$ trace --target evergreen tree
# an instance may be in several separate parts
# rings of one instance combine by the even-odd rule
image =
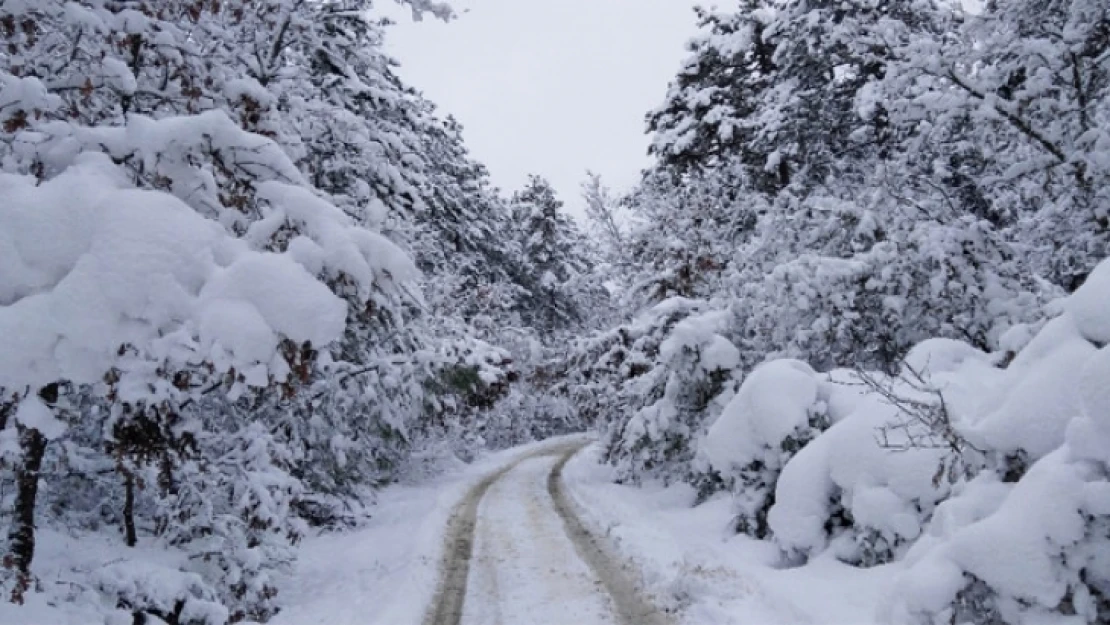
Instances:
[[[584,240],[571,218],[562,211],[563,203],[556,198],[554,190],[544,178],[532,175],[526,186],[512,196],[510,207],[522,261],[532,280],[521,306],[523,319],[548,337],[556,332],[574,327],[585,320],[589,295],[599,287],[587,283],[586,276],[592,269],[592,263],[587,256]]]

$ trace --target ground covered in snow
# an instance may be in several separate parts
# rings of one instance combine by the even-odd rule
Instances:
[[[533,443],[489,455],[472,463],[436,468],[437,475],[414,483],[394,485],[381,492],[374,516],[366,526],[354,532],[322,535],[310,538],[303,543],[295,571],[285,579],[281,589],[287,606],[270,624],[275,625],[396,625],[421,623],[435,595],[447,526],[453,512],[473,487],[489,475],[553,442]]]
[[[881,599],[891,590],[894,564],[864,570],[848,566],[831,557],[821,557],[800,568],[778,567],[779,553],[774,545],[731,532],[732,496],[720,495],[694,508],[694,490],[686,485],[633,487],[613,483],[613,468],[598,464],[599,447],[590,447],[571,460],[563,474],[569,490],[594,528],[608,537],[619,553],[641,574],[644,586],[661,608],[673,612],[681,625],[781,624],[866,625],[879,622],[874,615]]]
[[[413,460],[412,480],[383,489],[367,523],[355,531],[312,535],[302,541],[295,567],[280,582],[281,611],[270,623],[274,625],[396,625],[421,622],[435,592],[446,526],[453,510],[476,483],[517,459],[553,443],[549,440],[489,454],[467,465],[443,453],[429,453],[427,457]],[[93,590],[108,584],[130,584],[140,586],[188,585],[188,576],[169,578],[165,573],[178,567],[187,555],[158,547],[120,551],[118,540],[96,534],[73,536],[41,528],[35,565],[41,585],[52,592],[29,595],[29,603],[23,607],[0,601],[0,625],[86,625],[103,622],[107,606],[93,604]],[[120,625],[131,625],[130,616],[119,612]],[[47,605],[45,597],[66,598],[56,605]]]

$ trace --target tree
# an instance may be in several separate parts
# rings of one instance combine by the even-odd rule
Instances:
[[[270,570],[287,562],[309,500],[366,489],[397,460],[405,430],[419,415],[430,364],[414,356],[421,339],[403,330],[402,317],[417,301],[406,284],[417,276],[409,256],[372,228],[380,227],[384,202],[419,186],[388,175],[406,164],[404,150],[380,150],[400,137],[420,151],[419,129],[401,123],[427,108],[394,78],[380,49],[380,26],[357,13],[368,4],[291,3],[158,3],[142,5],[36,3],[0,8],[0,25],[12,40],[0,62],[0,152],[8,204],[0,217],[16,239],[5,239],[4,326],[8,335],[40,306],[82,298],[89,308],[82,315],[54,313],[5,363],[0,385],[10,430],[21,430],[22,452],[8,464],[20,478],[21,513],[12,524],[13,598],[19,599],[30,583],[37,481],[54,456],[76,463],[78,454],[102,458],[118,474],[89,472],[85,483],[104,493],[125,492],[118,521],[129,545],[140,539],[137,518],[152,520],[156,539],[194,554],[203,583],[192,597],[120,596],[113,600],[136,614],[165,614],[177,601],[221,601],[234,620],[265,620],[277,610]],[[397,184],[372,186],[339,169],[328,136],[347,139],[343,156],[357,165],[379,159],[381,177]],[[25,239],[41,231],[42,220],[71,225],[55,247],[32,253]],[[73,445],[49,445],[48,429],[60,418]],[[319,90],[336,71],[350,89]],[[58,202],[59,195],[88,199],[87,209]],[[69,515],[87,499],[59,497]],[[73,346],[47,355],[40,347],[60,341]],[[372,94],[385,94],[376,118]]]
[[[681,174],[700,167],[713,167],[740,155],[750,173],[756,177],[756,184],[769,190],[781,187],[788,182],[788,172],[771,163],[769,153],[750,149],[758,130],[754,117],[763,98],[774,83],[776,68],[774,60],[776,44],[766,33],[775,13],[770,4],[762,0],[745,0],[734,13],[717,13],[697,8],[698,21],[703,33],[688,45],[690,56],[670,86],[663,105],[648,115],[648,131],[653,134],[650,152],[658,157],[660,164]]]
[[[582,184],[582,197],[585,202],[585,212],[592,225],[598,243],[605,252],[604,255],[610,264],[620,264],[625,259],[626,249],[626,234],[620,216],[621,202],[602,181],[599,175],[588,171],[586,180]]]
[[[557,199],[553,187],[541,177],[532,175],[526,186],[512,196],[510,207],[522,261],[532,280],[522,306],[522,317],[545,335],[573,327],[586,319],[585,301],[581,298],[596,286],[586,285],[582,279],[593,267],[586,255],[584,240],[570,217],[562,212],[562,202]]]
[[[980,15],[961,15],[943,36],[922,35],[910,38],[888,80],[887,92],[900,94],[890,107],[898,123],[933,128],[924,138],[941,150],[977,157],[979,164],[950,167],[939,176],[970,176],[991,211],[1008,219],[1008,236],[1021,242],[1032,262],[1030,268],[1070,291],[1078,286],[1098,258],[1105,254],[1107,231],[1103,157],[1105,126],[1110,78],[1106,52],[1110,47],[1107,7],[1097,2],[989,2]]]

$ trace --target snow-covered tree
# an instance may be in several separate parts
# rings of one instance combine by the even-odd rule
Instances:
[[[603,182],[600,175],[587,171],[587,178],[582,184],[582,196],[585,212],[592,229],[588,234],[601,249],[603,260],[615,268],[626,260],[626,226],[622,212],[622,201]]]
[[[390,478],[416,437],[430,430],[452,396],[483,407],[504,390],[451,389],[432,402],[427,382],[454,367],[481,369],[482,385],[501,388],[508,370],[497,349],[455,348],[445,341],[453,333],[471,333],[458,315],[439,325],[420,320],[415,264],[380,232],[389,229],[434,270],[432,251],[444,240],[508,220],[481,169],[466,156],[455,127],[434,117],[431,105],[400,83],[381,47],[381,25],[366,15],[369,2],[287,3],[25,3],[3,5],[0,23],[10,42],[0,60],[0,156],[6,179],[4,318],[18,326],[32,307],[79,297],[92,311],[79,319],[59,308],[22,349],[1,382],[6,429],[21,452],[4,460],[20,487],[10,544],[17,597],[29,588],[39,468],[70,467],[48,492],[64,515],[96,514],[120,526],[128,545],[151,537],[193,555],[196,572],[189,600],[225,605],[224,618],[264,620],[277,609],[271,571],[286,562],[304,527],[298,517],[325,524],[356,508],[374,485]],[[178,598],[118,596],[119,605],[168,619]],[[75,345],[55,355],[61,364],[38,366],[34,341],[56,335]],[[509,282],[502,267],[482,272],[481,251],[470,256],[471,281]],[[93,498],[68,497],[77,486],[121,501],[111,512]],[[30,244],[49,218],[56,246],[37,251]],[[418,2],[412,9],[446,14],[439,3]],[[81,206],[64,203],[61,196],[86,198]],[[421,246],[414,232],[437,233]]]
[[[524,297],[521,311],[525,320],[546,335],[581,324],[585,321],[590,298],[599,287],[591,284],[587,278],[593,264],[587,253],[585,241],[571,217],[562,210],[563,205],[548,181],[533,174],[525,187],[512,196],[510,208],[522,260],[525,269],[532,278],[528,293]]]
[[[1074,289],[1106,250],[1105,121],[1110,100],[1108,10],[1102,2],[1001,2],[990,2],[977,14],[960,16],[941,36],[919,34],[906,39],[884,87],[893,121],[923,129],[922,142],[934,147],[941,158],[930,163],[934,180],[957,179],[963,189],[974,190],[973,202],[989,204],[989,211],[1010,223],[1010,236],[1023,244],[1033,269],[1066,289]],[[949,192],[949,200],[961,194]]]

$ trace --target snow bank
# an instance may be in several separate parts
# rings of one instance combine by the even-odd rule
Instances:
[[[875,613],[878,622],[939,625],[943,623],[1100,623],[1110,618],[1110,448],[1110,263],[1103,262],[1077,292],[1052,309],[1057,316],[1046,323],[1015,328],[1003,339],[1003,353],[987,354],[954,339],[931,339],[919,343],[905,356],[902,373],[894,376],[838,370],[821,375],[798,361],[773,361],[752,371],[698,448],[708,465],[732,482],[734,527],[757,537],[767,536],[801,570],[812,570],[832,558],[862,567],[898,562],[892,569],[901,571]],[[823,427],[813,430],[813,415],[823,415]]]
[[[681,625],[792,625],[807,623],[866,625],[884,622],[872,616],[882,596],[889,595],[897,564],[865,570],[850,567],[829,558],[801,568],[787,569],[777,566],[777,556],[773,545],[729,532],[722,522],[730,515],[731,500],[722,494],[696,507],[691,507],[696,495],[689,485],[631,487],[613,483],[614,469],[598,464],[601,449],[595,446],[582,451],[568,463],[562,475],[582,520],[641,576],[644,590]]]

